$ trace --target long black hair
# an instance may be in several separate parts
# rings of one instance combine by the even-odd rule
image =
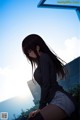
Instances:
[[[40,52],[47,53],[50,57],[54,63],[56,71],[56,75],[57,73],[59,77],[60,76],[62,79],[65,75],[65,71],[64,67],[63,60],[58,57],[55,53],[53,53],[44,41],[39,35],[35,34],[31,34],[27,36],[27,38],[26,36],[22,42],[22,49],[24,53],[31,63],[32,67],[32,70],[34,65],[36,62],[37,64],[36,59],[31,58],[28,53],[29,50],[33,50],[37,56],[38,59],[39,57],[39,56],[36,49],[36,46],[39,46],[40,48]]]

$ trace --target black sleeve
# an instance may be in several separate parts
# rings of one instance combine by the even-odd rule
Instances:
[[[48,95],[48,94],[50,87],[50,78],[49,65],[49,61],[50,63],[49,59],[50,59],[48,55],[45,54],[41,56],[40,61],[40,67],[42,79],[41,93],[40,103],[39,108],[42,109],[45,105],[46,107],[47,101],[46,102]]]

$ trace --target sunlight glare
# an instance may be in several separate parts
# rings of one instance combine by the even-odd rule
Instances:
[[[9,67],[9,66],[3,69],[0,69],[0,73],[3,75],[4,79],[3,89],[4,89],[3,93],[0,92],[0,97],[1,95],[0,101],[11,98],[11,97],[20,96],[18,97],[23,98],[27,96],[28,99],[31,95],[31,93],[27,84],[27,81],[31,80],[31,70],[29,64],[28,64],[23,61],[24,62],[20,63],[16,66],[13,67],[15,68]]]

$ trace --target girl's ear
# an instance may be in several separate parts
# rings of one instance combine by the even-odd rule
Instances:
[[[40,48],[41,47],[37,45],[36,48],[37,52],[39,52]]]

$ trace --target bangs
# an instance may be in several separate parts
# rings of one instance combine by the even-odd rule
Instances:
[[[29,49],[30,50],[34,50],[35,49],[35,45],[31,44],[26,44],[26,45],[21,48],[23,48],[23,52],[26,54],[28,54]]]

